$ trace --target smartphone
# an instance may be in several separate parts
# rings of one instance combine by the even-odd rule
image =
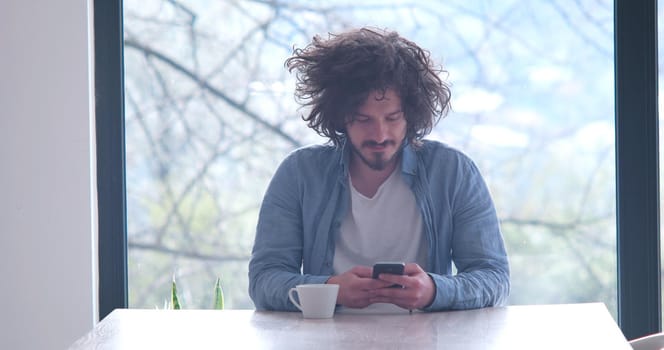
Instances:
[[[372,278],[377,279],[380,274],[383,273],[401,275],[403,275],[404,271],[405,263],[401,262],[377,262],[373,267]],[[402,286],[398,284],[394,284],[388,287],[391,288],[402,288]]]

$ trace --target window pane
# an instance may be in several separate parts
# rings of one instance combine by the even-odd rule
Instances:
[[[615,315],[616,299],[613,32],[613,2],[605,1],[551,2],[531,1],[290,1],[286,2],[125,0],[126,128],[129,261],[129,302],[131,307],[162,307],[169,296],[171,277],[176,276],[184,308],[209,308],[215,279],[221,277],[228,308],[254,308],[247,294],[247,268],[260,202],[268,181],[282,158],[295,147],[324,141],[305,126],[293,97],[294,78],[282,66],[294,46],[305,46],[314,35],[365,25],[392,28],[431,51],[433,58],[445,66],[452,89],[452,111],[429,136],[461,149],[477,162],[494,195],[512,267],[511,304],[558,303],[604,301]]]

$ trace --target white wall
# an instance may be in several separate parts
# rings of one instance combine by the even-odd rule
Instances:
[[[90,4],[85,0],[1,0],[0,5],[0,349],[64,349],[89,330],[96,320],[96,226],[94,172],[91,168],[93,151],[92,122],[90,94],[89,32],[88,13]]]

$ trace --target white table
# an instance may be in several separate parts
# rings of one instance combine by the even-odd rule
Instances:
[[[159,310],[120,309],[112,312],[91,331],[72,345],[70,349],[314,349],[462,349],[466,350],[479,349],[632,349],[604,305],[600,303],[579,304],[513,306],[462,311],[382,315],[366,315],[338,313],[331,319],[317,320],[303,319],[300,313],[280,312],[260,312],[252,310]]]

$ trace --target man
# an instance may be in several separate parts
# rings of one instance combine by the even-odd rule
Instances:
[[[261,207],[249,271],[249,292],[258,310],[296,310],[286,295],[289,289],[299,284],[331,283],[340,285],[337,303],[345,308],[363,308],[388,303],[407,310],[418,309],[428,311],[487,307],[504,303],[509,292],[509,267],[495,209],[489,192],[475,164],[462,153],[441,143],[422,139],[448,110],[450,94],[448,86],[437,75],[443,71],[433,65],[428,52],[394,32],[364,28],[322,38],[317,36],[305,49],[296,49],[285,65],[297,74],[296,98],[311,111],[303,118],[312,129],[331,140],[328,144],[305,147],[290,154],[278,168],[267,190]],[[403,275],[381,274],[378,279],[372,279],[372,265],[380,261],[406,261]],[[452,262],[458,270],[452,276]],[[403,288],[388,288],[397,283]]]

